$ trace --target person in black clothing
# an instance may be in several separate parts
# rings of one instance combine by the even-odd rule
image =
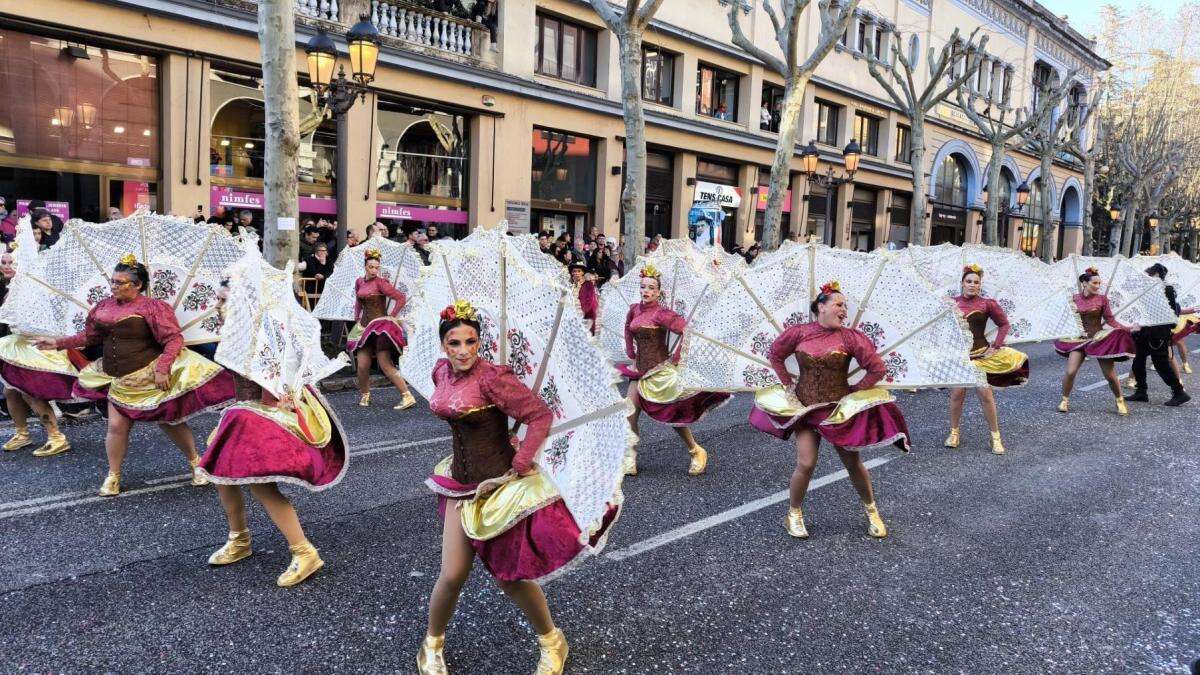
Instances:
[[[1159,376],[1172,392],[1172,397],[1163,404],[1171,407],[1179,406],[1190,401],[1190,396],[1185,391],[1171,362],[1169,354],[1172,344],[1172,333],[1173,325],[1146,326],[1134,334],[1136,349],[1132,369],[1136,384],[1135,392],[1124,400],[1131,402],[1148,402],[1147,387],[1146,358],[1150,358]],[[1165,280],[1168,270],[1162,263],[1156,263],[1145,270],[1148,275]],[[1176,314],[1180,313],[1181,309],[1177,301],[1174,286],[1166,285],[1165,291],[1168,302]]]
[[[303,261],[312,256],[315,252],[315,248],[319,241],[320,231],[316,226],[310,226],[303,230],[303,235],[299,244],[299,251],[298,260]]]
[[[334,262],[329,255],[328,247],[324,242],[319,242],[315,245],[313,254],[303,259],[299,267],[303,277],[316,279],[316,293],[322,293],[325,281],[333,274]]]
[[[50,216],[52,223],[52,228],[53,238],[56,242],[59,237],[63,226],[63,220],[47,209],[46,204],[44,200],[31,200],[28,207],[30,212],[35,212],[39,210],[46,210]]]
[[[47,248],[57,242],[59,235],[53,228],[53,215],[47,210],[43,208],[32,211],[30,215],[32,227],[41,230],[41,235],[40,246]]]

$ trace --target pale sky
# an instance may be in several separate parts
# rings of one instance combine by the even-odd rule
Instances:
[[[1143,0],[1038,0],[1041,4],[1049,9],[1055,14],[1060,16],[1064,14],[1068,15],[1070,24],[1077,30],[1086,36],[1098,32],[1097,20],[1099,7],[1103,4],[1113,4],[1127,11],[1131,10],[1139,4],[1150,4],[1157,7],[1164,15],[1170,15],[1185,4],[1185,0],[1154,0],[1150,2]]]

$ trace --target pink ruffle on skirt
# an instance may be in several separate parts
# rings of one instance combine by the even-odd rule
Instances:
[[[564,569],[605,538],[609,528],[616,519],[619,507],[611,504],[598,531],[590,537],[587,547],[580,542],[581,532],[562,499],[558,499],[522,519],[501,535],[485,541],[471,539],[471,545],[484,566],[492,576],[501,581],[537,581]],[[477,484],[462,484],[449,477],[435,474],[428,479],[445,491],[460,495],[462,499],[472,499]],[[439,516],[445,519],[452,498],[438,493]]]
[[[206,383],[179,396],[171,399],[152,409],[135,409],[110,401],[115,408],[124,415],[134,421],[176,424],[183,422],[193,415],[229,402],[235,398],[235,383],[233,375],[230,371],[223,369]],[[89,389],[76,382],[72,393],[77,398],[98,401],[108,400],[107,387],[100,389]]]
[[[1125,329],[1113,329],[1101,338],[1077,342],[1056,340],[1054,344],[1055,351],[1060,355],[1066,357],[1072,352],[1083,351],[1088,357],[1118,361],[1123,361],[1133,357],[1136,351],[1136,347],[1131,333]]]
[[[77,397],[73,392],[74,386],[77,381],[76,377],[59,373],[43,372],[22,367],[6,361],[0,361],[0,377],[6,385],[17,390],[30,397],[46,401],[71,401]]]
[[[731,398],[731,394],[727,393],[702,391],[687,397],[666,404],[656,403],[640,398],[642,410],[651,418],[661,423],[673,426],[689,426],[699,421],[708,413],[726,402]]]
[[[911,448],[909,441],[910,436],[904,417],[897,405],[888,402],[863,410],[844,422],[832,425],[821,424],[837,408],[835,403],[811,411],[789,424],[790,418],[770,414],[756,406],[751,409],[749,420],[754,428],[781,439],[788,439],[795,431],[805,428],[812,428],[823,438],[835,446],[845,450],[858,451],[891,445],[907,453]]]
[[[398,354],[402,352],[407,344],[406,332],[402,326],[394,320],[386,317],[381,317],[370,322],[359,336],[354,339],[347,339],[347,350],[352,354],[361,348],[369,348],[376,350],[387,348]]]
[[[323,448],[310,445],[274,421],[247,408],[236,407],[225,410],[199,466],[218,484],[243,484],[283,482],[300,485],[312,491],[321,491],[340,481],[346,466],[346,448],[345,441],[336,422],[329,442]]]
[[[1173,333],[1172,338],[1172,342],[1175,344],[1183,343],[1184,339],[1193,334],[1200,331],[1200,322],[1188,322],[1184,328],[1177,332]]]

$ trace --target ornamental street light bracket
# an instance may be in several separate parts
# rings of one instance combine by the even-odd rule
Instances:
[[[305,50],[309,77],[315,99],[316,115],[321,119],[330,116],[338,117],[345,114],[354,104],[356,99],[364,101],[374,78],[378,60],[380,37],[378,30],[365,14],[360,16],[360,21],[350,28],[346,36],[348,47],[351,73],[348,78],[343,65],[337,65],[338,55],[337,46],[323,28],[308,43]],[[337,77],[333,76],[336,65]]]
[[[823,175],[816,172],[821,153],[812,140],[801,153],[801,169],[805,173],[809,186],[816,185],[825,188],[826,207],[822,237],[826,245],[834,246],[833,203],[833,194],[840,187],[847,184],[853,184],[854,175],[858,169],[861,156],[861,148],[856,139],[852,139],[843,150],[843,159],[847,174],[840,176],[834,176],[832,164]]]

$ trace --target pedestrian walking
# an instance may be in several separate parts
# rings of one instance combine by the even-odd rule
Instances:
[[[1125,399],[1131,402],[1149,402],[1146,362],[1148,357],[1153,363],[1156,372],[1172,393],[1172,397],[1163,404],[1167,406],[1176,407],[1188,402],[1191,398],[1184,389],[1170,356],[1173,326],[1169,325],[1146,326],[1135,334],[1135,354],[1132,365],[1132,371],[1135,381],[1135,392]],[[1160,263],[1155,263],[1145,270],[1147,275],[1166,281],[1168,269]],[[1182,313],[1176,298],[1176,292],[1173,286],[1167,284],[1164,288],[1167,301],[1177,315]]]

